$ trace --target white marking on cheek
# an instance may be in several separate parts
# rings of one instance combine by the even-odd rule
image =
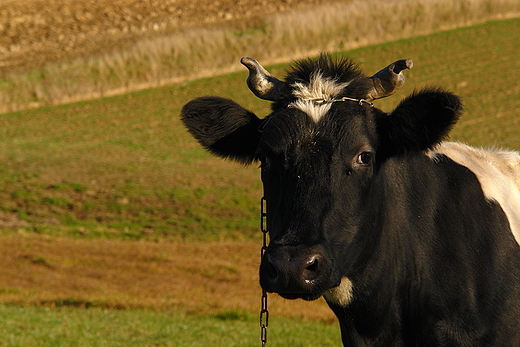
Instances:
[[[457,163],[466,167],[474,173],[479,181],[483,192],[486,198],[499,204],[507,217],[513,234],[518,244],[520,245],[520,154],[513,151],[490,151],[474,148],[461,143],[449,142],[444,142],[437,148],[427,153],[431,158],[435,160],[436,154],[443,154]]]
[[[350,303],[353,298],[353,285],[348,277],[343,277],[339,286],[330,289],[326,291],[323,295],[326,300],[331,304],[333,304],[345,307]]]

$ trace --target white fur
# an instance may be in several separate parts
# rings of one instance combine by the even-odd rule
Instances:
[[[520,153],[512,151],[497,150],[495,151],[479,149],[468,146],[464,144],[452,142],[444,142],[440,145],[427,153],[435,161],[439,154],[443,154],[459,164],[465,166],[475,174],[487,199],[498,202],[508,218],[510,227],[517,242],[520,244]]]
[[[326,291],[323,295],[324,297],[329,303],[341,306],[346,306],[350,303],[353,298],[353,285],[348,277],[343,277],[339,286],[330,289]]]
[[[339,95],[344,88],[350,84],[350,82],[340,83],[333,79],[324,77],[319,71],[312,74],[308,84],[297,82],[292,85],[295,88],[292,93],[298,99],[289,106],[299,109],[317,122],[330,110],[331,103],[316,103],[313,99],[320,99],[326,101],[331,100]]]

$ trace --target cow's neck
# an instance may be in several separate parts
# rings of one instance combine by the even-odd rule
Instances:
[[[412,184],[410,174],[403,166],[396,163],[389,163],[391,167],[383,167],[375,179],[367,201],[366,213],[359,227],[356,237],[350,246],[347,254],[349,266],[347,270],[348,278],[352,282],[351,297],[348,305],[338,305],[338,301],[327,301],[339,319],[342,329],[342,335],[349,339],[343,342],[345,346],[360,346],[368,345],[367,340],[388,340],[380,345],[391,346],[399,343],[401,337],[387,334],[397,331],[402,331],[403,318],[402,314],[407,309],[401,306],[403,293],[409,293],[416,284],[414,280],[418,275],[419,270],[415,268],[417,245],[422,244],[418,234],[413,233],[416,221],[410,218],[410,214],[416,214],[422,207],[405,198],[411,193],[404,190]],[[418,223],[422,223],[421,218],[433,220],[433,210],[430,215],[420,216]]]

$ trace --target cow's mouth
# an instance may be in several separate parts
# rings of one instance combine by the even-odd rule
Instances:
[[[323,292],[316,288],[317,289],[316,291],[302,292],[276,292],[277,294],[286,299],[293,300],[298,299],[302,299],[308,301],[312,301],[316,300],[326,293],[330,290],[336,288],[340,285],[341,281],[337,281],[329,288]]]
[[[318,293],[278,293],[280,296],[286,299],[293,300],[298,299],[302,299],[308,301],[313,301],[321,297],[322,295],[321,293],[317,294]]]

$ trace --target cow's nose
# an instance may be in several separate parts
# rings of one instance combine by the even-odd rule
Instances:
[[[267,291],[281,293],[308,293],[313,291],[315,283],[319,279],[324,261],[322,256],[316,253],[307,256],[294,259],[289,259],[271,254],[266,253],[262,262],[260,271],[261,273],[261,284]]]

